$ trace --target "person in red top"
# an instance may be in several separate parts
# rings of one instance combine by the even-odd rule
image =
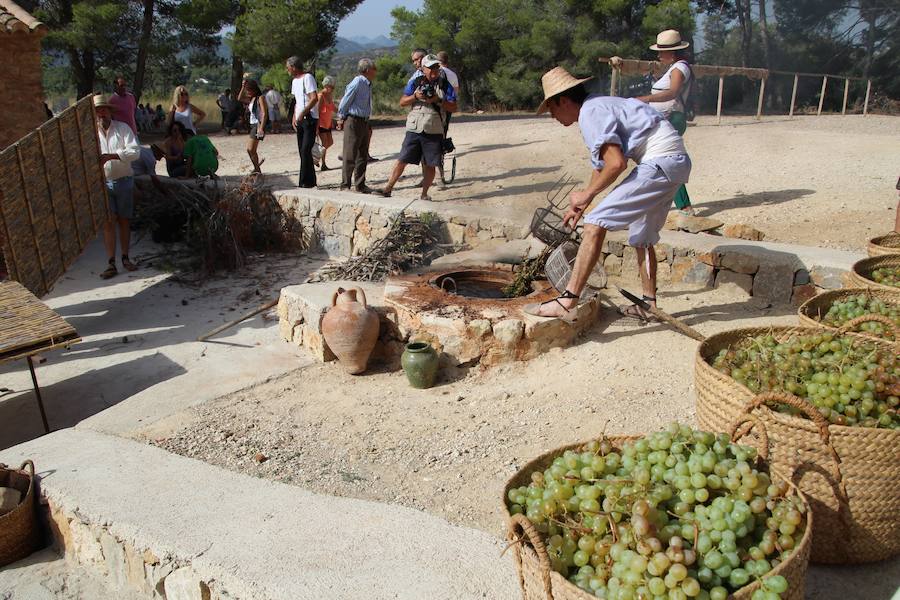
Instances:
[[[110,96],[108,102],[113,108],[112,119],[129,125],[136,138],[138,135],[138,129],[135,120],[135,113],[137,104],[136,99],[127,89],[125,77],[121,76],[117,76],[114,82],[115,89],[115,93]]]

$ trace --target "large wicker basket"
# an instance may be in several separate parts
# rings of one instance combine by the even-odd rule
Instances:
[[[892,232],[885,235],[873,238],[868,242],[867,251],[870,257],[880,256],[894,254],[900,254],[900,233]]]
[[[889,331],[897,329],[894,323],[889,319],[880,315],[864,315],[849,321],[839,328],[834,327],[824,324],[821,320],[833,304],[855,296],[866,295],[870,300],[876,298],[888,304],[900,307],[900,290],[895,292],[878,289],[862,288],[846,288],[825,292],[807,300],[798,309],[799,322],[801,326],[822,327],[830,330],[853,331],[857,325],[874,319],[884,324]],[[883,340],[864,331],[859,334]],[[900,341],[895,330],[892,337],[896,341]]]
[[[583,442],[562,447],[544,454],[529,462],[506,483],[501,500],[508,525],[508,534],[518,571],[523,600],[596,600],[595,596],[587,593],[570,582],[561,574],[551,569],[548,554],[541,535],[523,514],[511,515],[508,511],[506,499],[510,489],[529,484],[531,472],[547,469],[556,457],[567,451],[584,446]],[[783,600],[804,600],[805,577],[809,558],[814,517],[811,511],[807,511],[807,527],[804,535],[791,557],[771,571],[770,575],[781,575],[787,579],[789,586],[788,591],[782,596]],[[747,585],[729,596],[729,600],[750,600],[753,593],[760,585],[758,581]],[[636,438],[632,436],[609,436],[609,440],[615,448],[620,448],[624,442]]]
[[[824,429],[829,435],[829,444],[823,444],[822,433],[812,420],[770,411],[767,418],[776,425],[768,427],[772,450],[769,457],[771,468],[792,480],[809,498],[818,524],[812,547],[812,562],[837,564],[872,562],[900,553],[900,431],[877,428],[828,425]],[[697,418],[702,428],[717,431],[726,431],[747,412],[755,396],[749,389],[716,370],[708,363],[721,349],[749,336],[771,333],[781,340],[792,334],[811,334],[822,328],[777,327],[739,329],[711,336],[698,349],[695,361],[695,383],[697,399]],[[890,343],[852,333],[845,334],[889,349],[894,348]],[[836,456],[838,477],[834,478]],[[841,494],[838,480],[846,493]]]
[[[31,460],[26,460],[19,470],[10,469],[0,463],[0,486],[17,489],[24,495],[19,505],[10,512],[0,516],[0,567],[22,559],[38,549],[41,543],[41,536],[37,521],[34,485],[34,466]]]
[[[848,283],[853,287],[863,287],[896,292],[899,288],[877,283],[871,279],[871,273],[876,269],[882,267],[900,267],[900,254],[889,254],[887,255],[877,256],[864,259],[856,262],[848,274]]]

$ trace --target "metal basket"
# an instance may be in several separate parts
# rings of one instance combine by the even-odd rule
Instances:
[[[567,228],[562,220],[568,203],[568,195],[576,186],[578,182],[573,182],[567,174],[563,174],[547,193],[547,206],[536,209],[531,222],[530,230],[532,235],[544,243],[552,247],[558,246],[568,239],[573,239],[577,242],[580,236],[580,227],[573,230]]]
[[[545,265],[545,273],[548,279],[557,291],[561,293],[565,290],[572,273],[572,268],[579,247],[572,241],[566,241],[554,249],[549,255]]]

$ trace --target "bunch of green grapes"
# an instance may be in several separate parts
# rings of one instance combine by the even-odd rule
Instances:
[[[900,397],[900,357],[890,349],[854,337],[827,332],[814,335],[794,336],[780,342],[771,335],[761,335],[744,339],[734,346],[721,350],[711,363],[713,367],[744,385],[753,392],[782,391],[804,398],[812,403],[832,424],[900,429],[900,417],[897,413]],[[796,414],[796,408],[779,405],[780,412]]]
[[[872,280],[880,284],[895,287],[900,287],[900,267],[882,267],[873,270],[871,276]]]
[[[877,314],[891,319],[897,328],[900,328],[900,305],[888,303],[878,298],[871,297],[866,294],[858,294],[833,303],[826,314],[821,319],[821,323],[834,327],[840,327],[852,319],[869,314]],[[893,339],[887,331],[883,324],[876,321],[862,323],[858,328],[858,331],[880,337]]]
[[[667,429],[624,444],[619,452],[606,440],[595,441],[555,458],[547,470],[532,472],[530,485],[511,489],[507,495],[510,513],[526,515],[544,537],[553,569],[590,594],[609,600],[725,600],[730,593],[759,579],[761,586],[752,596],[753,600],[779,600],[789,585],[784,577],[769,572],[790,556],[806,532],[806,506],[785,484],[772,481],[767,473],[754,467],[756,450],[731,443],[728,436],[699,431],[674,423]]]

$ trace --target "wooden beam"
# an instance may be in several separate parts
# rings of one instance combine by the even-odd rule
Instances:
[[[757,110],[756,119],[760,120],[761,118],[764,96],[766,79],[764,78],[760,80],[760,85]]]
[[[867,80],[867,85],[864,103],[863,117],[867,115],[867,110],[869,102],[871,89],[871,80]]]
[[[616,96],[619,71],[619,69],[613,66],[611,75],[610,86],[610,96]]]
[[[798,85],[799,75],[795,74],[794,76],[792,93],[790,107],[789,116],[792,117],[794,113],[795,104]]]
[[[847,104],[848,100],[849,85],[850,81],[849,79],[845,79],[845,83],[844,90],[842,108],[842,115],[846,115]]]
[[[817,116],[821,116],[824,100],[827,83],[828,77],[826,74],[823,78],[822,86],[820,94],[820,98],[818,107]]]
[[[719,79],[718,91],[717,104],[717,125],[721,123],[721,117],[723,97],[724,80],[724,76],[720,76]]]

